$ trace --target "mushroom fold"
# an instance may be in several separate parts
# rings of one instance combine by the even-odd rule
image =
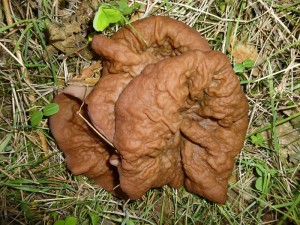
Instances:
[[[120,196],[137,199],[143,196],[147,190],[167,185],[178,189],[183,184],[188,191],[204,197],[213,202],[224,204],[227,198],[228,181],[233,169],[236,156],[242,148],[248,124],[248,103],[245,95],[227,57],[221,52],[211,50],[206,40],[196,31],[182,23],[167,17],[153,16],[135,22],[122,28],[110,38],[99,35],[93,36],[92,49],[103,58],[103,69],[101,78],[91,92],[83,99],[82,95],[83,91],[75,88],[67,88],[65,92],[55,97],[55,101],[60,105],[60,111],[50,118],[50,128],[60,148],[65,154],[68,167],[75,174],[82,174],[92,179],[103,188]],[[106,139],[114,145],[114,150],[94,133],[77,114],[80,109],[80,102],[77,98],[82,98],[85,104],[81,112]]]

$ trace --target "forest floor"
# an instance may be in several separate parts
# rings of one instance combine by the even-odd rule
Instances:
[[[162,188],[148,191],[142,199],[126,203],[94,185],[91,181],[82,176],[74,176],[67,170],[64,156],[55,143],[49,131],[47,115],[43,115],[57,91],[68,85],[70,81],[99,59],[92,52],[89,45],[88,37],[93,31],[92,21],[98,7],[104,2],[112,6],[125,1],[65,0],[45,0],[41,1],[1,0],[0,5],[0,180],[0,224],[10,225],[23,224],[46,225],[55,224],[82,225],[93,224],[244,224],[300,224],[300,60],[300,1],[292,0],[214,0],[193,1],[189,0],[155,0],[128,2],[129,13],[123,16],[130,22],[151,15],[162,15],[177,19],[192,27],[205,37],[214,50],[220,50],[228,56],[234,68],[249,102],[249,126],[244,147],[237,158],[235,169],[229,183],[228,200],[224,206],[214,204],[198,196],[188,193],[183,187],[177,190],[166,186]],[[103,33],[109,36],[119,29],[120,25],[111,25]],[[92,78],[97,79],[98,73]]]

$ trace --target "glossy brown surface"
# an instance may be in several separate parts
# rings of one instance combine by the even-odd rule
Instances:
[[[85,152],[89,157],[79,167],[85,168],[89,164],[88,171],[111,171],[108,175],[101,173],[112,180],[111,176],[118,177],[122,191],[131,199],[139,199],[148,189],[169,185],[176,188],[184,185],[188,191],[198,194],[216,203],[225,203],[228,183],[234,164],[234,158],[240,151],[243,145],[248,122],[247,114],[248,110],[248,104],[245,96],[226,56],[220,52],[211,50],[206,40],[201,37],[198,32],[182,23],[167,17],[151,17],[132,23],[133,29],[129,26],[123,28],[110,38],[99,35],[93,37],[92,47],[96,53],[103,57],[103,75],[86,99],[88,115],[96,129],[108,139],[115,147],[119,155],[111,156],[111,150],[102,147],[101,150],[89,150]],[[61,145],[59,139],[66,140],[67,135],[63,133],[58,139],[55,133],[55,127],[50,127],[60,148],[65,152],[69,147]],[[97,138],[86,132],[85,133],[92,145]],[[118,174],[112,173],[113,169],[108,165],[109,157],[111,164],[117,167]],[[98,157],[102,164],[98,168],[94,162]],[[73,161],[67,158],[67,163],[71,171]],[[72,140],[73,145],[80,145],[80,139]],[[68,150],[68,154],[78,154]],[[114,180],[110,186],[116,185]]]
[[[50,117],[49,121],[51,132],[55,139],[59,147],[64,153],[68,169],[75,175],[82,174],[96,181],[96,183],[108,191],[112,191],[118,184],[118,174],[115,168],[108,163],[109,157],[115,152],[112,148],[100,140],[98,135],[92,130],[78,114],[81,113],[83,117],[88,118],[86,107],[80,108],[81,104],[80,100],[69,95],[62,93],[55,97],[54,102],[59,104],[59,112]]]

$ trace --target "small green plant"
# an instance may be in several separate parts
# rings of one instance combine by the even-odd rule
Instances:
[[[30,210],[29,203],[27,202],[22,202],[20,206],[22,211],[24,212],[25,217],[29,219],[33,217],[34,215],[32,211]]]
[[[96,31],[102,31],[106,29],[109,25],[110,24],[120,22],[122,19],[122,15],[120,11],[116,9],[110,8],[106,6],[100,6],[94,18],[93,22],[93,26]]]
[[[91,221],[91,225],[97,225],[100,219],[100,218],[97,214],[93,212],[89,212],[89,214]]]
[[[134,221],[129,219],[129,220],[126,221],[126,225],[134,225],[135,224]]]
[[[9,145],[10,142],[13,137],[13,133],[11,132],[7,134],[6,135],[1,141],[0,139],[0,152],[4,151],[11,150],[12,146],[11,148],[11,145]]]
[[[253,135],[249,138],[251,138],[251,143],[255,145],[256,146],[263,146],[264,142],[265,141],[263,136],[259,133],[255,135]]]
[[[55,221],[54,225],[76,225],[77,223],[77,218],[75,217],[69,216],[64,220],[59,220]]]
[[[249,69],[254,67],[254,61],[250,59],[247,59],[241,63],[239,63],[235,64],[233,69],[235,73],[241,73],[245,71],[245,69]]]
[[[257,164],[255,168],[256,172],[257,173],[259,177],[256,180],[255,184],[255,188],[263,193],[267,193],[269,188],[270,188],[271,179],[277,172],[277,170],[273,169],[269,169],[267,165],[264,163],[260,163],[262,164]]]
[[[32,126],[37,126],[42,120],[44,116],[51,116],[58,112],[59,110],[59,105],[55,103],[51,103],[47,105],[41,110],[37,110],[31,113],[30,118],[30,122]]]
[[[128,21],[127,20],[124,16],[132,13],[133,11],[134,10],[139,8],[141,4],[134,4],[130,7],[128,6],[128,2],[125,0],[121,0],[114,4],[102,4],[99,8],[94,18],[93,22],[93,26],[96,31],[102,31],[106,29],[110,24],[119,23],[123,24]]]

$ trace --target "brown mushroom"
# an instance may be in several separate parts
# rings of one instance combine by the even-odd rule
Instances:
[[[117,167],[118,174],[112,173],[112,176],[119,177],[120,187],[130,199],[140,198],[148,189],[168,185],[177,188],[184,184],[187,190],[200,195],[214,202],[223,204],[226,200],[228,181],[232,171],[235,157],[242,148],[247,127],[248,119],[247,115],[248,109],[247,100],[226,56],[220,52],[211,50],[206,40],[200,36],[198,32],[178,21],[165,17],[150,17],[125,26],[110,38],[99,35],[94,36],[92,43],[93,50],[103,57],[103,73],[97,84],[85,100],[89,117],[96,129],[112,143],[119,155],[112,154],[110,150],[103,148],[102,157],[95,151],[87,150],[87,155],[94,155],[107,163],[95,168],[101,171],[113,171],[107,162]],[[69,147],[58,145],[66,152],[77,155],[76,151],[71,152]],[[76,140],[75,145],[79,145],[80,140]],[[91,133],[84,132],[88,137]],[[94,156],[89,158],[93,162]],[[102,138],[96,137],[99,142]],[[66,92],[72,94],[73,90]]]
[[[119,96],[128,83],[135,77],[139,75],[146,65],[159,61],[165,58],[171,57],[182,54],[184,52],[198,49],[204,51],[210,51],[210,48],[206,40],[197,32],[183,23],[167,17],[155,16],[157,17],[151,17],[137,21],[121,29],[110,38],[107,38],[101,35],[94,35],[92,43],[92,48],[98,54],[104,57],[102,77],[90,95],[85,99],[87,104],[90,117],[95,127],[112,142],[115,128],[115,123],[114,106]]]
[[[73,96],[63,93],[61,93],[55,97],[54,102],[59,104],[59,112],[50,117],[49,121],[52,134],[54,137],[59,148],[64,152],[68,169],[75,175],[82,174],[94,180],[99,185],[108,191],[113,191],[118,184],[118,175],[116,169],[108,163],[109,158],[113,153],[113,148],[112,148],[104,142],[102,142],[98,135],[91,129],[79,115],[80,112],[84,118],[88,119],[86,105],[80,110],[81,100]],[[80,89],[73,89],[73,92],[79,93]],[[117,193],[120,190],[116,190]]]
[[[145,67],[141,74],[130,82],[119,97],[115,107],[116,125],[115,134],[113,143],[123,157],[118,167],[121,188],[132,199],[140,198],[149,188],[158,187],[168,184],[174,187],[180,187],[184,177],[186,189],[203,196],[212,201],[219,203],[224,203],[226,199],[227,183],[232,171],[235,157],[242,147],[247,126],[247,102],[229,62],[223,53],[215,51],[205,52],[197,50],[186,52],[181,55],[159,61]]]

